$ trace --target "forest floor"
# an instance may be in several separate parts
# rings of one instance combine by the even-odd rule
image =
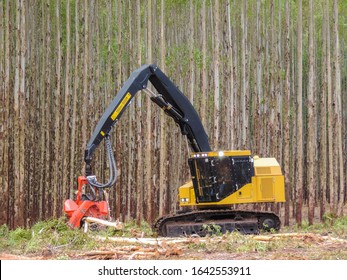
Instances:
[[[134,238],[125,238],[120,242],[118,239],[112,246],[112,241],[101,242],[99,248],[95,248],[91,250],[78,250],[54,248],[47,248],[35,253],[25,253],[13,251],[4,251],[0,252],[0,260],[46,260],[50,259],[71,260],[104,260],[113,259],[132,260],[136,259],[145,260],[165,260],[169,259],[190,260],[231,260],[229,259],[239,260],[347,260],[347,239],[340,239],[327,235],[323,236],[319,234],[309,233],[294,233],[291,235],[285,235],[279,234],[270,239],[268,235],[249,236],[243,237],[238,236],[238,240],[230,241],[231,238],[227,236],[203,238],[198,238],[156,239],[157,244],[147,244],[147,240],[151,241],[154,239],[138,239],[138,244],[128,243],[127,239],[131,240]]]
[[[205,260],[214,259],[225,260],[229,259],[242,260],[347,260],[347,216],[327,223],[317,224],[312,226],[304,225],[300,227],[285,227],[276,233],[263,233],[259,235],[242,235],[238,233],[219,234],[203,237],[161,238],[154,235],[146,224],[137,227],[135,223],[126,224],[124,229],[120,231],[114,229],[104,228],[104,230],[83,232],[82,230],[68,230],[62,219],[38,223],[30,229],[18,229],[11,231],[4,226],[0,227],[0,259],[21,260],[45,260],[49,259],[60,260],[97,260],[116,259],[129,260],[133,259],[164,260],[170,259],[189,260]]]

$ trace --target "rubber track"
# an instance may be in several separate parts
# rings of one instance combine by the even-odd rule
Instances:
[[[158,219],[155,223],[153,227],[156,232],[161,236],[166,236],[166,233],[162,230],[166,223],[171,222],[194,221],[198,218],[201,219],[210,219],[207,217],[212,216],[238,216],[244,219],[251,218],[258,218],[258,229],[263,229],[260,224],[261,220],[268,218],[272,218],[275,222],[275,227],[273,228],[277,231],[280,229],[281,223],[280,219],[275,213],[266,211],[257,211],[237,210],[225,209],[223,210],[199,210],[187,212],[183,213],[164,216]]]

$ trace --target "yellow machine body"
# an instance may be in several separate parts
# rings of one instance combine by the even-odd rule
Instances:
[[[194,187],[193,181],[190,181],[179,188],[179,202],[181,207],[194,206],[223,206],[246,203],[275,202],[285,202],[285,197],[284,178],[279,164],[275,158],[260,158],[256,156],[252,157],[250,151],[246,150],[247,151],[224,151],[204,153],[192,153],[190,159],[194,162],[190,165],[196,175],[191,177],[196,183],[195,189]],[[199,183],[200,182],[201,170],[198,170],[198,167],[194,160],[204,158],[206,162],[214,158],[238,158],[243,156],[250,158],[251,165],[254,169],[250,178],[249,182],[232,191],[233,192],[222,199],[208,202],[197,199],[197,193],[201,193],[202,189]]]

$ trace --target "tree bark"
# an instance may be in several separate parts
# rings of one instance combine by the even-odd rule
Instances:
[[[152,167],[152,154],[154,151],[152,148],[152,144],[153,140],[152,135],[153,134],[152,129],[153,129],[152,124],[152,103],[148,97],[146,100],[146,130],[145,128],[146,137],[144,150],[146,151],[145,162],[145,168],[144,172],[145,180],[144,186],[145,185],[147,189],[146,203],[147,201],[146,218],[148,220],[153,220],[154,218],[153,204],[147,204],[148,202],[152,202],[154,197],[153,190],[154,192],[152,178],[153,174]],[[148,19],[147,28],[147,43],[148,47],[147,52],[147,62],[150,63],[152,62],[152,18],[151,20],[152,14],[152,0],[149,0],[147,5],[147,21]]]
[[[220,42],[220,20],[219,16],[220,12],[219,1],[214,2],[213,12],[215,16],[214,19],[214,42],[215,42],[213,54],[214,60],[214,99],[214,107],[213,114],[214,118],[213,131],[213,145],[214,149],[219,149],[220,133],[220,89]]]
[[[138,119],[136,128],[137,132],[136,142],[137,150],[137,180],[136,178],[137,184],[137,214],[138,212],[137,223],[141,222],[144,218],[144,206],[143,208],[144,200],[144,192],[143,169],[144,171],[143,162],[143,158],[147,155],[143,151],[143,127],[144,125],[142,120],[143,116],[142,109],[143,111],[142,99],[142,95],[137,96],[136,109],[136,115]],[[142,63],[142,50],[141,45],[142,47],[141,26],[141,5],[140,0],[136,0],[136,16],[137,20],[136,29],[136,41],[138,46],[137,53],[137,64],[139,67]]]
[[[75,42],[74,63],[74,71],[73,84],[74,84],[72,96],[71,129],[71,136],[70,155],[69,159],[70,169],[70,178],[69,182],[73,182],[76,180],[75,173],[78,169],[76,168],[74,163],[76,159],[80,159],[80,157],[76,157],[76,144],[78,144],[78,140],[76,139],[77,131],[77,107],[79,87],[80,83],[79,74],[80,73],[79,68],[80,61],[79,58],[80,49],[79,28],[79,1],[77,0],[75,2],[75,20],[74,18],[75,26],[75,39],[74,44]],[[70,197],[72,197],[72,190],[70,187]]]
[[[16,5],[17,12],[16,15],[16,67],[15,74],[14,97],[14,114],[15,118],[14,127],[14,165],[14,182],[16,187],[14,196],[15,200],[14,223],[17,226],[26,224],[26,217],[28,213],[25,210],[25,200],[26,196],[25,191],[25,180],[24,176],[25,170],[25,140],[24,136],[26,119],[26,113],[25,106],[26,108],[25,95],[25,62],[26,57],[25,32],[26,31],[25,24],[25,3],[21,0],[17,0]]]
[[[326,31],[327,33],[327,86],[328,94],[327,92],[328,105],[328,109],[327,113],[328,117],[328,142],[329,170],[328,175],[329,181],[328,179],[329,185],[329,192],[330,200],[329,198],[330,208],[330,213],[336,213],[336,200],[335,202],[336,197],[334,196],[336,187],[334,184],[334,165],[335,167],[334,158],[334,142],[333,129],[335,122],[334,118],[333,95],[332,89],[331,64],[330,31],[329,25],[328,26]],[[328,12],[329,10],[329,1],[327,0],[326,3],[326,8]],[[330,21],[329,18],[329,12],[327,14],[327,23],[329,24]]]
[[[314,45],[314,25],[313,18],[314,14],[313,5],[313,1],[311,0],[309,2],[309,60],[308,64],[309,68],[307,105],[308,111],[308,124],[307,147],[307,161],[306,163],[308,171],[307,179],[308,191],[308,216],[309,224],[312,225],[314,218],[315,199],[316,181],[315,159],[316,145],[316,139],[317,139],[315,130],[316,124],[315,120],[316,118],[315,106],[316,102],[315,93],[315,73],[314,64],[315,60]]]
[[[2,105],[4,118],[3,121],[3,129],[0,133],[1,133],[1,137],[0,141],[4,143],[3,145],[2,160],[2,172],[0,175],[2,179],[1,181],[2,189],[0,193],[3,203],[3,208],[0,215],[0,220],[7,224],[11,224],[7,213],[10,213],[9,208],[10,207],[9,202],[10,197],[9,192],[9,145],[10,137],[9,139],[10,123],[10,57],[10,14],[10,8],[9,4],[10,0],[7,0],[3,5],[3,22],[4,26],[3,31],[3,55],[4,53],[3,62],[3,66],[4,68],[3,73],[4,77],[3,82],[3,107]]]
[[[338,169],[338,179],[339,191],[336,200],[338,201],[337,210],[337,214],[341,216],[343,215],[344,197],[346,187],[345,186],[344,167],[343,150],[342,127],[343,120],[342,117],[342,112],[341,89],[341,78],[340,55],[340,43],[338,25],[338,5],[337,0],[334,0],[334,41],[335,51],[334,55],[335,77],[335,81],[336,109],[336,131],[337,129],[336,137],[336,159],[338,163],[338,167],[335,168]]]
[[[168,142],[167,135],[168,132],[166,128],[167,126],[167,122],[166,120],[167,116],[162,109],[160,115],[160,144],[159,167],[159,216],[163,216],[165,214],[169,211],[167,206],[169,205],[169,196],[168,173],[168,157],[169,156],[167,149]],[[160,59],[163,63],[162,70],[165,74],[165,27],[165,2],[162,0],[160,6]]]
[[[327,102],[326,98],[327,92],[327,40],[326,36],[327,32],[327,29],[329,25],[327,21],[327,11],[323,2],[322,7],[323,13],[322,36],[322,81],[320,103],[320,113],[319,117],[321,126],[319,141],[319,152],[321,160],[319,167],[319,180],[320,190],[319,194],[320,198],[319,202],[320,204],[320,219],[323,219],[326,209],[326,201],[327,179],[327,122]]]
[[[302,80],[303,78],[302,73],[303,69],[302,62],[302,0],[298,0],[298,8],[297,31],[297,79],[297,141],[297,169],[296,202],[296,220],[297,224],[301,226],[302,222],[303,191],[303,114],[302,110],[303,104],[302,91]]]
[[[206,130],[207,127],[206,105],[206,103],[208,87],[207,80],[207,51],[206,20],[206,0],[202,0],[201,17],[201,22],[202,44],[202,58],[201,89],[201,101],[200,112],[201,120]]]
[[[241,41],[242,39],[241,45],[242,67],[242,73],[241,102],[242,121],[240,122],[242,134],[241,141],[241,145],[244,150],[248,145],[248,130],[249,100],[248,77],[248,39],[247,32],[248,34],[247,15],[247,1],[245,0],[243,2],[241,14],[241,20],[242,34]]]
[[[55,4],[55,43],[56,67],[55,71],[56,79],[54,99],[54,104],[55,108],[54,113],[54,165],[53,181],[54,183],[53,190],[53,216],[58,218],[60,208],[59,206],[59,202],[62,201],[61,196],[62,196],[61,189],[61,165],[62,161],[61,152],[61,145],[60,147],[61,139],[60,131],[61,123],[61,60],[61,36],[60,13],[60,3],[58,0]]]
[[[290,178],[291,174],[290,165],[290,126],[291,122],[290,113],[291,95],[290,72],[290,17],[289,0],[286,0],[285,7],[286,18],[285,27],[285,44],[284,49],[285,69],[285,73],[284,96],[283,94],[284,102],[283,101],[284,107],[283,112],[284,118],[284,166],[285,188],[285,194],[286,198],[284,219],[284,223],[287,227],[289,225],[290,213]]]
[[[235,75],[233,57],[233,46],[232,33],[231,10],[231,5],[230,0],[226,1],[227,15],[226,13],[227,21],[227,36],[226,40],[227,44],[227,53],[228,59],[227,68],[229,74],[227,78],[228,83],[227,92],[229,92],[226,104],[227,104],[227,110],[226,108],[227,118],[226,116],[227,124],[227,146],[230,150],[234,149],[234,145],[235,145],[234,141],[235,113],[235,92],[234,83]]]

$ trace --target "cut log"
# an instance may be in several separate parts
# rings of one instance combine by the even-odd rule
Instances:
[[[102,219],[100,219],[93,217],[88,217],[84,218],[84,220],[85,224],[84,231],[87,232],[89,224],[90,223],[95,223],[106,226],[112,227],[116,229],[116,230],[120,230],[124,229],[124,227],[123,223],[118,220],[117,220],[114,222],[107,221]]]

